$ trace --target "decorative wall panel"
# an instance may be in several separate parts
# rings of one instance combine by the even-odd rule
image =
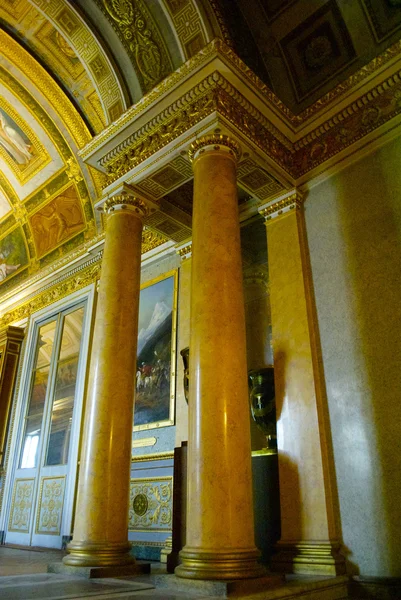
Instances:
[[[129,531],[152,531],[169,532],[172,528],[172,506],[173,476],[168,477],[163,477],[131,479],[130,494],[129,523]]]
[[[60,535],[61,531],[61,524],[64,500],[65,482],[65,476],[57,477],[43,477],[41,481],[41,488],[39,496],[39,504],[37,514],[35,530],[37,534],[54,535]]]
[[[35,479],[27,479],[16,479],[14,485],[14,490],[11,510],[9,524],[9,531],[13,531],[23,533],[28,533],[32,507],[34,484]]]

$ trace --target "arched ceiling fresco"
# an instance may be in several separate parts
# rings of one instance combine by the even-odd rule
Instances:
[[[1,292],[20,282],[83,242],[97,234],[92,202],[96,194],[96,184],[88,170],[77,157],[77,153],[91,138],[91,133],[81,117],[68,98],[40,64],[14,39],[4,31],[0,31],[1,60],[0,65],[0,276]]]

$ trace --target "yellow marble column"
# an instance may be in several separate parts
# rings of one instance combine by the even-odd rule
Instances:
[[[282,537],[278,545],[279,552],[273,559],[273,569],[289,572],[339,574],[345,571],[344,558],[339,554],[340,526],[326,397],[322,374],[317,321],[315,311],[307,245],[302,198],[298,191],[294,191],[261,208],[260,212],[266,218],[272,328],[275,375],[280,488],[281,522]]]
[[[252,578],[264,573],[257,560],[259,554],[255,547],[251,474],[251,455],[246,357],[245,323],[236,175],[236,164],[239,153],[238,145],[225,136],[212,135],[201,138],[191,146],[190,156],[193,160],[194,178],[190,342],[190,382],[189,403],[187,543],[180,555],[182,563],[174,572],[180,577],[217,580]]]
[[[62,561],[67,565],[89,567],[104,567],[130,565],[136,561],[130,554],[131,545],[128,541],[128,512],[131,459],[133,407],[137,338],[141,256],[142,218],[147,210],[142,200],[123,193],[106,201],[104,209],[107,215],[105,242],[94,333],[85,417],[76,511],[73,539],[67,548],[69,553]]]

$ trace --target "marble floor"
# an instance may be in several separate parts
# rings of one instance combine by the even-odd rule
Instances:
[[[0,600],[57,600],[78,599],[103,600],[114,598],[118,600],[130,599],[135,600],[161,599],[168,600],[196,599],[201,600],[216,600],[222,596],[205,595],[202,591],[190,585],[187,590],[176,589],[174,576],[163,574],[160,565],[154,565],[153,574],[145,576],[87,580],[83,578],[47,572],[47,564],[61,561],[63,553],[59,551],[26,549],[4,546],[0,546]],[[283,584],[258,593],[250,593],[245,589],[238,593],[234,593],[233,597],[260,600],[277,600],[287,598],[305,600],[310,598],[314,600],[347,600],[346,587],[344,582],[315,577],[289,579]]]

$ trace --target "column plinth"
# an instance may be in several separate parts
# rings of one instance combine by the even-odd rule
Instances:
[[[131,545],[128,541],[128,512],[132,438],[133,405],[137,341],[142,229],[142,217],[146,212],[146,207],[140,199],[120,195],[107,201],[105,205],[107,216],[105,242],[93,341],[86,411],[85,417],[75,522],[73,540],[67,547],[69,554],[62,560],[66,565],[84,567],[107,567],[131,565],[136,561],[130,554]]]
[[[255,546],[251,470],[251,452],[246,357],[245,320],[236,175],[236,163],[239,152],[236,143],[224,136],[210,136],[196,141],[189,154],[193,160],[194,176],[190,341],[190,379],[189,406],[187,536],[186,545],[179,555],[183,563],[175,569],[176,576],[187,578],[223,580],[253,578],[266,573],[257,560],[259,553]]]

